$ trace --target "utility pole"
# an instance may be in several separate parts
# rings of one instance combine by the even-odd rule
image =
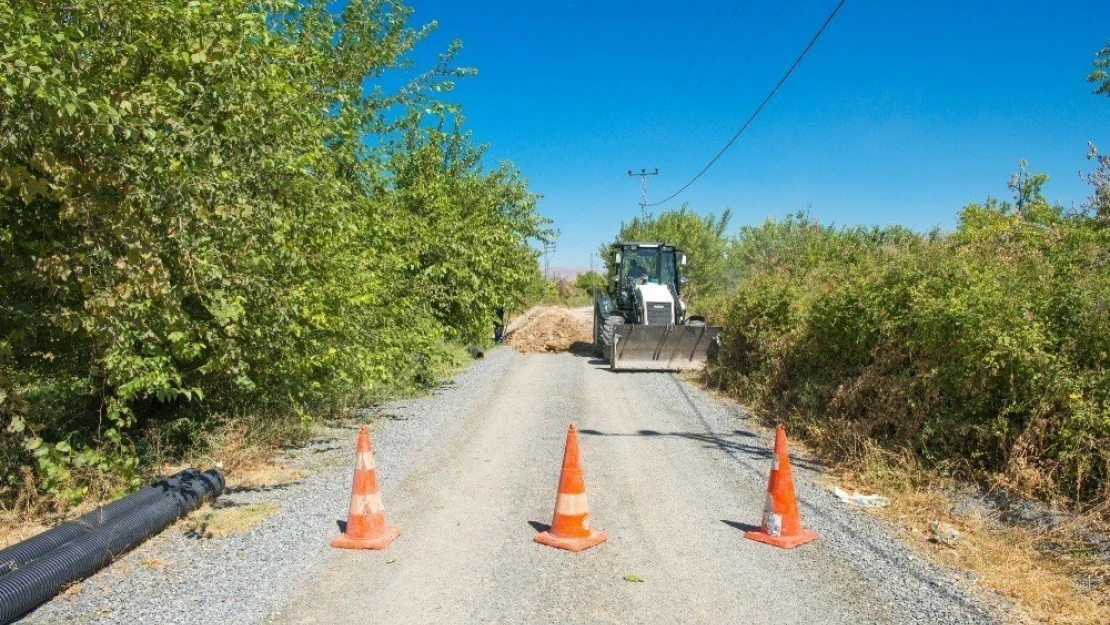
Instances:
[[[641,178],[641,200],[640,204],[642,215],[646,220],[648,215],[646,210],[648,202],[647,201],[647,177],[659,175],[659,171],[656,167],[655,171],[649,172],[645,169],[642,169],[640,173],[635,173],[631,170],[628,171],[628,176],[633,177],[637,176]]]
[[[550,278],[549,277],[550,256],[556,251],[556,245],[554,241],[544,243],[544,249],[543,253],[544,257],[544,272],[545,280]]]
[[[594,271],[594,254],[592,251],[590,254],[589,269],[589,275],[592,280],[592,275]],[[597,300],[597,287],[591,286],[589,290],[592,299]]]

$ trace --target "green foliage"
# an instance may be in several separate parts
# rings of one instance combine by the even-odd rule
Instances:
[[[551,237],[546,221],[535,212],[536,199],[515,171],[506,166],[485,174],[481,169],[482,149],[472,146],[466,134],[436,130],[412,130],[406,138],[405,148],[395,153],[389,165],[393,178],[395,191],[392,220],[407,227],[397,231],[392,250],[399,258],[410,257],[408,267],[399,280],[411,288],[414,307],[426,306],[433,319],[448,331],[448,339],[471,343],[485,341],[491,332],[493,316],[496,307],[520,308],[538,270],[538,253],[521,242]]]
[[[998,473],[1043,494],[1063,493],[1082,501],[1107,496],[1110,484],[1110,234],[1093,216],[1069,214],[1045,201],[1040,189],[1045,177],[1021,175],[1014,184],[1019,206],[993,200],[964,208],[956,233],[917,235],[903,229],[834,228],[818,225],[802,215],[743,229],[730,250],[730,261],[741,282],[729,305],[722,359],[709,375],[715,383],[750,399],[809,435],[832,452],[852,456],[867,438],[893,448],[911,450],[928,463],[972,478]]]
[[[0,4],[0,354],[1,497],[10,499],[20,477],[17,467],[33,462],[36,483],[65,502],[79,499],[91,481],[110,475],[120,487],[135,483],[151,448],[146,432],[168,428],[184,443],[215,414],[262,413],[277,419],[304,419],[431,379],[447,358],[445,340],[474,341],[488,334],[496,306],[522,300],[538,267],[528,239],[549,236],[525,182],[509,166],[483,171],[480,149],[458,127],[457,110],[436,98],[471,71],[452,67],[453,45],[433,70],[412,76],[409,54],[430,29],[408,26],[411,9],[394,0],[352,0],[335,9],[322,0],[211,0],[167,3],[150,0],[15,0]]]
[[[1097,164],[1096,169],[1087,175],[1087,179],[1092,189],[1092,194],[1083,207],[1088,213],[1096,216],[1106,224],[1110,224],[1110,155],[1101,154],[1093,143],[1088,142],[1089,148],[1087,158]]]
[[[604,277],[596,271],[591,270],[577,275],[575,279],[575,286],[580,290],[587,293],[591,293],[595,290],[604,290],[607,285]]]
[[[679,210],[665,211],[657,216],[637,217],[622,225],[615,241],[635,241],[668,243],[675,244],[686,252],[689,261],[684,273],[689,282],[683,295],[694,312],[703,311],[710,306],[714,298],[727,291],[727,250],[729,241],[726,231],[732,214],[728,208],[718,217],[711,215],[701,216],[684,204]],[[600,248],[600,255],[605,260],[610,276],[613,270],[612,250],[606,244]]]
[[[1093,63],[1094,69],[1089,75],[1087,81],[1096,85],[1095,94],[1104,94],[1110,96],[1110,60],[1110,44],[1108,46],[1098,51]]]

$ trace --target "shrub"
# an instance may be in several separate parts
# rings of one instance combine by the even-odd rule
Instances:
[[[9,502],[23,485],[19,467],[31,464],[35,483],[63,504],[80,498],[99,480],[114,488],[134,485],[153,453],[148,432],[160,430],[173,445],[189,446],[217,415],[249,414],[294,421],[341,410],[400,388],[428,382],[446,356],[444,340],[474,341],[490,332],[495,307],[519,299],[537,266],[528,239],[547,236],[526,183],[507,165],[487,172],[470,137],[454,124],[456,109],[436,98],[470,71],[452,67],[453,46],[431,71],[413,76],[409,54],[429,30],[408,25],[411,10],[395,0],[354,0],[337,7],[322,0],[211,0],[167,3],[150,0],[76,0],[64,3],[18,0],[0,4],[0,317],[0,415],[7,429],[0,440],[0,502]]]
[[[862,449],[860,441],[870,439],[892,448],[911,450],[928,463],[968,477],[1003,476],[1041,494],[1063,493],[1081,501],[1106,496],[1110,475],[1110,233],[1095,216],[1066,214],[1040,197],[1038,179],[1020,209],[995,201],[965,207],[956,233],[913,236],[902,230],[841,229],[818,226],[802,216],[745,229],[733,245],[734,269],[744,277],[729,306],[722,360],[708,373],[711,381],[753,400],[777,418],[788,420],[833,452],[848,456]]]

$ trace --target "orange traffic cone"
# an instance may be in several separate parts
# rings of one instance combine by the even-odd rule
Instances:
[[[787,549],[796,547],[817,538],[817,533],[802,528],[790,464],[785,429],[781,424],[776,431],[772,465],[767,492],[768,492],[760,530],[746,532],[745,537],[754,540]]]
[[[581,467],[576,426],[571,424],[568,431],[565,450],[552,523],[550,529],[537,535],[535,541],[542,544],[576,552],[595,546],[607,540],[607,534],[599,530],[591,529],[590,524],[584,477]]]
[[[384,549],[400,535],[400,531],[396,526],[387,525],[372,452],[372,442],[366,426],[361,426],[359,432],[357,442],[357,452],[349,514],[345,532],[332,541],[331,545],[336,548],[353,549]]]

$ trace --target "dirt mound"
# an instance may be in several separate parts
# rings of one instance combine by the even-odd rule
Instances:
[[[592,326],[587,320],[571,311],[561,307],[534,307],[511,323],[505,338],[505,344],[525,353],[548,353],[569,351],[592,342]]]

